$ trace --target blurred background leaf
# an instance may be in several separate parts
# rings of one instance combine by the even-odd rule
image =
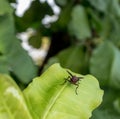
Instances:
[[[106,85],[108,85],[112,87],[117,88],[119,89],[120,87],[120,76],[119,69],[120,65],[119,62],[120,56],[120,52],[112,43],[107,41],[108,42],[105,42],[99,46],[98,46],[96,50],[94,50],[93,55],[91,59],[91,64],[90,68],[91,73],[95,75],[98,79],[100,79],[101,84]],[[100,66],[99,67],[99,68],[96,67]]]
[[[82,39],[83,40],[87,38],[90,38],[91,37],[91,33],[87,17],[85,10],[83,6],[78,5],[74,7],[71,14],[72,17],[70,23],[69,27],[70,31],[71,34],[75,36],[76,36],[76,38],[81,40]]]
[[[27,53],[21,46],[20,41],[16,38],[15,34],[14,21],[12,14],[13,14],[13,10],[7,2],[3,0],[1,0],[0,3],[0,12],[1,10],[0,17],[0,51],[1,52],[0,59],[0,72],[3,73],[7,73],[13,75],[19,81],[26,84],[31,81],[33,77],[37,75],[37,68],[34,64],[30,57]]]
[[[45,69],[49,67],[52,63],[56,63],[58,62],[62,65],[60,66],[65,66],[67,68],[71,69],[76,72],[81,72],[82,74],[86,74],[88,71],[88,58],[89,58],[88,54],[85,54],[84,51],[84,47],[82,46],[72,46],[64,50],[55,56],[51,58],[50,58],[48,63],[45,67]]]

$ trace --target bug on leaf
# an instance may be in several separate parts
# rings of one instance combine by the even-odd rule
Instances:
[[[84,78],[82,77],[78,77],[74,75],[73,75],[68,71],[67,71],[69,75],[66,79],[65,77],[65,80],[63,84],[65,84],[67,81],[71,83],[72,84],[76,85],[76,87],[75,91],[76,95],[78,95],[77,90],[79,86],[80,82],[79,84],[79,81]]]

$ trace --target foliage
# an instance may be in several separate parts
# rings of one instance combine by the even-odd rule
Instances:
[[[73,73],[75,74],[73,75],[85,77],[83,78],[85,79],[81,81],[81,85],[78,89],[79,93],[80,94],[76,95],[75,90],[75,86],[67,83],[63,85],[60,84],[64,82],[64,77],[68,77],[68,72],[67,74],[66,69],[64,69],[58,64],[54,64],[48,69],[39,77],[35,78],[31,84],[22,92],[17,86],[13,80],[9,76],[5,75],[0,75],[0,105],[1,111],[0,109],[0,119],[22,119],[43,119],[41,118],[48,119],[55,119],[62,118],[67,119],[71,118],[82,119],[87,119],[92,116],[91,115],[91,111],[97,107],[101,103],[103,94],[103,90],[100,89],[99,84],[95,77],[94,77],[90,75],[85,75],[85,76]]]
[[[119,60],[120,58],[120,4],[120,0],[55,0],[55,3],[60,7],[61,11],[56,21],[45,25],[41,23],[45,15],[55,15],[51,8],[47,2],[41,3],[37,0],[34,0],[29,8],[22,17],[16,16],[15,13],[13,17],[13,10],[8,3],[7,0],[1,0],[0,3],[0,58],[0,72],[10,74],[16,80],[25,84],[32,80],[33,77],[37,76],[38,69],[40,74],[52,64],[58,62],[64,67],[68,68],[75,72],[82,74],[91,74],[98,78],[101,88],[104,89],[105,94],[104,96],[102,105],[97,109],[95,110],[91,119],[120,119],[120,74],[119,68],[120,64]],[[29,40],[31,46],[38,48],[41,43],[40,39],[44,36],[50,37],[51,44],[47,55],[42,65],[37,69],[30,58],[20,45],[20,43],[16,37],[15,37],[17,33],[24,32],[29,28],[33,28],[36,32]],[[15,2],[15,0],[9,0],[9,2]]]
[[[37,75],[37,68],[34,64],[30,57],[28,56],[27,52],[23,50],[19,41],[16,37],[15,34],[14,22],[13,15],[13,10],[7,2],[3,0],[1,0],[0,3],[0,37],[0,71],[1,73],[5,73],[10,74],[18,78],[22,83],[27,84],[31,79]],[[29,66],[29,71],[28,69]]]

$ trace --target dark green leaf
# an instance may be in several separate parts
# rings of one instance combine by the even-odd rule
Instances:
[[[90,3],[98,10],[103,11],[101,12],[106,12],[110,2],[111,1],[113,0],[89,0]]]
[[[99,80],[101,84],[105,84],[104,85],[108,83],[110,81],[108,81],[110,77],[110,75],[111,71],[110,73],[112,63],[113,55],[112,51],[113,49],[113,45],[110,44],[112,43],[107,43],[109,42],[105,43],[104,43],[97,47],[93,53],[90,64],[90,72],[96,76]]]
[[[85,54],[84,52],[84,48],[81,46],[73,46],[69,48],[62,51],[56,56],[50,59],[46,67],[47,67],[51,64],[56,62],[60,62],[61,65],[67,68],[69,68],[76,72],[79,72],[83,74],[86,74],[88,70],[88,54]]]
[[[68,0],[55,0],[56,3],[61,6],[65,6],[67,4]]]
[[[74,7],[72,11],[72,16],[69,26],[70,33],[75,36],[77,36],[75,37],[81,40],[83,40],[87,38],[91,37],[91,33],[88,21],[87,15],[85,11],[85,8],[82,6],[78,5]]]
[[[92,28],[98,33],[96,34],[99,34],[100,36],[100,34],[103,29],[103,25],[102,21],[99,16],[99,13],[98,12],[94,12],[94,9],[89,8],[88,11],[89,14],[91,18],[90,20]]]
[[[120,114],[120,97],[114,101],[114,106],[118,113],[119,112]]]
[[[119,71],[120,63],[119,61],[120,57],[120,52],[112,43],[107,41],[107,42],[102,43],[99,47],[95,50],[91,59],[90,69],[91,73],[97,77],[100,81],[102,85],[106,85],[106,84],[115,88],[119,88],[120,90],[120,75]]]
[[[120,113],[117,112],[116,107],[118,109],[119,108],[119,104],[116,103],[115,100],[117,101],[116,98],[120,97],[120,95],[119,90],[115,90],[106,88],[104,89],[105,93],[104,96],[103,101],[100,107],[94,111],[91,119],[119,119],[120,117]]]

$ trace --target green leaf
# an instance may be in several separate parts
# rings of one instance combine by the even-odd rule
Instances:
[[[72,69],[72,71],[77,72],[81,72],[79,73],[84,74],[88,73],[88,62],[89,58],[87,52],[85,55],[84,50],[85,49],[81,46],[72,46],[62,51],[57,55],[54,57],[50,58],[46,66],[45,65],[45,69],[49,67],[50,65],[54,63],[58,63],[58,61],[61,65],[61,66]]]
[[[58,5],[65,6],[67,4],[68,0],[55,0],[55,1]]]
[[[105,42],[98,46],[93,53],[91,60],[90,67],[90,72],[97,77],[102,85],[108,85],[115,88],[120,89],[120,75],[119,71],[120,63],[119,61],[120,57],[120,52],[111,42],[107,41],[108,42]]]
[[[102,100],[103,92],[104,91],[100,89],[99,84],[95,77],[88,75],[83,76],[79,74],[74,73],[70,71],[73,75],[75,75],[79,77],[83,77],[85,78],[80,81],[79,87],[77,91],[78,93],[78,95],[75,94],[76,85],[70,84],[70,82],[66,82],[63,86],[64,79],[65,80],[69,75],[66,70],[67,69],[61,68],[59,64],[54,64],[49,68],[39,77],[35,78],[31,84],[24,90],[24,94],[26,98],[29,108],[34,118],[44,119],[59,119],[57,118],[64,119],[89,119],[90,116],[91,118],[91,114],[94,109],[99,106]]]
[[[120,16],[120,9],[119,0],[104,0],[106,1],[102,0],[88,0],[91,4],[93,6],[98,10],[104,13],[111,11],[110,13],[114,11],[115,12],[111,15],[115,15],[115,14],[119,16]]]
[[[110,85],[112,86],[120,89],[120,75],[119,71],[120,63],[119,61],[120,57],[120,51],[116,48],[114,52],[114,57],[112,65],[111,73],[110,78]]]
[[[77,36],[75,37],[81,40],[83,40],[87,38],[91,37],[91,32],[88,21],[87,15],[85,11],[85,8],[82,6],[78,5],[74,7],[72,11],[72,16],[69,26],[70,33],[75,36]]]
[[[120,117],[120,113],[118,113],[119,105],[119,104],[116,99],[118,99],[119,96],[120,98],[120,91],[119,90],[115,90],[108,88],[104,88],[104,92],[106,92],[104,94],[103,101],[99,108],[98,108],[94,111],[91,119],[119,119]]]
[[[95,13],[95,9],[93,9],[89,8],[89,12],[92,18],[90,22],[91,22],[95,30],[97,30],[97,35],[98,33],[101,38],[102,36],[102,39],[108,39],[112,41],[116,46],[120,47],[120,35],[119,33],[120,29],[119,25],[120,27],[120,9],[119,0],[105,0],[107,1],[101,0],[89,0],[90,3],[97,9]]]
[[[67,49],[64,50],[57,55],[59,56],[57,56],[61,65],[67,68],[69,68],[76,72],[80,72],[80,73],[84,74],[88,73],[88,62],[89,58],[88,54],[84,52],[84,47],[82,46],[78,46],[74,45],[76,46],[72,46]]]
[[[112,19],[111,25],[112,23],[111,30],[112,28],[110,35],[109,34],[109,39],[118,47],[120,48],[120,35],[119,30],[120,32],[120,26],[119,28],[120,24],[120,18],[118,19],[119,18],[116,18]]]
[[[114,101],[114,106],[118,113],[119,112],[120,114],[120,97]]]
[[[89,0],[90,3],[98,10],[103,11],[101,12],[106,12],[108,8],[109,4],[111,0]]]
[[[0,119],[32,119],[31,114],[30,115],[28,108],[27,110],[27,106],[24,98],[22,93],[14,81],[7,75],[0,74]]]
[[[1,52],[0,59],[0,72],[3,73],[11,73],[17,77],[20,81],[24,83],[28,83],[31,79],[37,75],[37,68],[34,64],[32,60],[28,54],[21,46],[20,40],[16,39],[15,32],[13,16],[13,11],[9,4],[6,0],[1,0],[0,3],[0,37],[0,54]]]
[[[4,15],[7,11],[7,14],[9,11],[9,13],[13,12],[13,11],[9,5],[6,0],[1,0],[0,3],[0,16]],[[5,6],[6,6],[6,7],[5,8]]]
[[[110,73],[112,63],[113,55],[112,56],[113,49],[113,45],[110,44],[112,43],[106,42],[108,43],[103,43],[98,46],[94,51],[91,58],[90,65],[90,72],[98,78],[100,82],[100,84],[104,85],[109,83],[110,74],[111,72]]]
[[[104,109],[98,110],[96,110],[94,114],[93,112],[93,117],[89,119],[120,119],[120,115],[117,113],[111,108],[110,109],[102,110]]]
[[[114,15],[119,17],[120,19],[120,6],[119,2],[120,2],[119,0],[114,0],[116,1],[112,1],[111,4],[112,7],[111,8]]]
[[[93,29],[95,29],[97,34],[100,34],[103,29],[103,23],[101,22],[101,18],[99,17],[99,13],[94,11],[94,9],[88,8],[87,10],[89,14],[89,16],[92,18],[89,20]]]

